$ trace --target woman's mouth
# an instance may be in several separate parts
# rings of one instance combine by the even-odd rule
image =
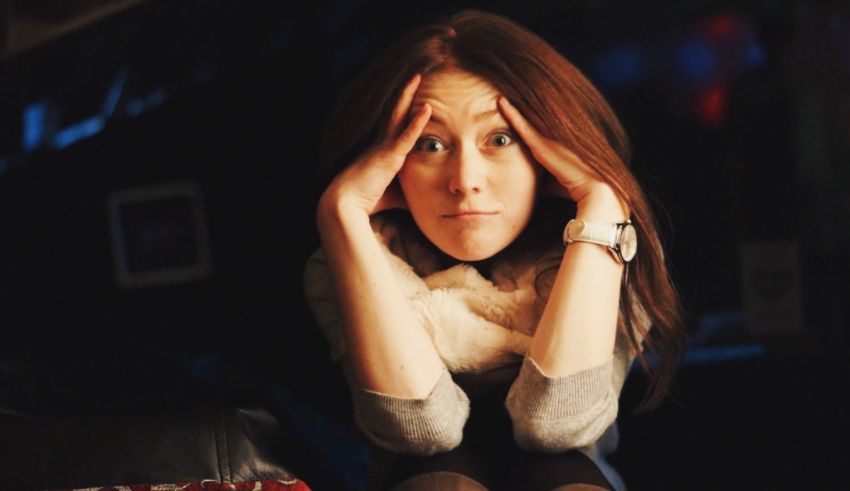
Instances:
[[[494,217],[499,213],[497,212],[471,210],[473,211],[466,211],[448,214],[444,215],[444,217],[449,219],[463,221],[471,221],[482,220]]]

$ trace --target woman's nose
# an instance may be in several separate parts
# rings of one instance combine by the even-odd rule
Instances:
[[[481,193],[485,182],[484,167],[481,156],[474,150],[467,150],[463,149],[457,153],[450,167],[452,173],[449,180],[449,190],[453,194]]]

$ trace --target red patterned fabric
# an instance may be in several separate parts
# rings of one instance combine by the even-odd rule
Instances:
[[[305,482],[298,479],[291,479],[287,480],[273,480],[251,481],[232,483],[224,483],[216,481],[209,481],[165,484],[139,484],[120,486],[94,487],[86,488],[62,488],[52,489],[46,491],[312,491]]]

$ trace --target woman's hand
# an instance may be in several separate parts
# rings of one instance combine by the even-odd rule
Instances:
[[[415,94],[421,80],[421,75],[417,74],[408,83],[396,104],[387,127],[378,143],[365,151],[361,156],[338,175],[324,192],[320,201],[320,211],[331,209],[363,214],[370,216],[386,209],[406,207],[403,196],[395,178],[431,116],[431,106],[425,103],[405,127],[404,121],[409,111]]]
[[[616,204],[618,200],[608,184],[595,178],[589,168],[579,157],[560,142],[544,136],[526,120],[516,107],[511,104],[505,97],[500,97],[498,101],[499,108],[518,134],[528,147],[536,161],[542,165],[554,179],[544,183],[543,191],[558,196],[567,197],[576,203],[580,209],[583,203],[601,203],[603,195],[608,202]]]

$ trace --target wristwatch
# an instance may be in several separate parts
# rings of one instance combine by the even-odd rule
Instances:
[[[599,223],[576,219],[571,219],[564,228],[563,239],[565,245],[578,241],[592,243],[606,246],[618,262],[622,264],[630,262],[636,254],[637,248],[637,238],[635,229],[630,220],[620,223]]]

